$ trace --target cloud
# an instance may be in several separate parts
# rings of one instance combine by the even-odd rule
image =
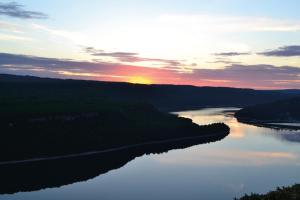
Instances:
[[[26,10],[23,8],[24,6],[19,4],[15,2],[10,2],[6,3],[0,2],[0,15],[24,19],[45,19],[49,17],[45,14],[41,12],[31,11]]]
[[[3,30],[8,31],[16,32],[20,32],[20,27],[19,25],[4,21],[0,21],[0,28],[3,32]]]
[[[300,25],[298,21],[293,21],[277,19],[262,17],[235,16],[223,15],[164,15],[160,16],[160,20],[164,23],[170,24],[183,27],[193,27],[193,29],[199,29],[203,31],[207,31],[209,32],[213,31],[222,32],[237,32],[235,31],[244,32],[291,32],[300,31]]]
[[[62,37],[68,39],[77,43],[85,43],[86,39],[86,38],[83,33],[77,32],[69,31],[57,29],[49,28],[49,27],[34,23],[31,25],[34,30],[38,30],[43,31],[51,35],[56,36]]]
[[[98,50],[92,47],[86,47],[85,50],[85,52],[93,56],[104,57],[109,57],[116,58],[121,61],[137,62],[141,60],[143,59],[136,56],[138,56],[138,53],[124,52],[106,52],[103,50]]]
[[[34,56],[0,53],[0,73],[10,73],[17,74],[64,78],[87,79],[109,81],[127,81],[134,77],[145,77],[151,79],[152,83],[173,84],[179,84],[203,86],[213,86],[236,87],[263,89],[277,89],[300,88],[300,67],[284,66],[279,67],[271,65],[250,65],[232,64],[220,69],[193,69],[188,72],[177,71],[171,68],[156,68],[137,66],[133,66],[120,63],[103,62],[99,61],[97,62],[79,61],[67,59],[62,59],[38,57]]]
[[[121,63],[102,62],[74,61],[76,60],[64,59],[48,58],[25,55],[21,55],[4,53],[0,53],[0,73],[28,74],[39,76],[48,77],[70,78],[87,79],[101,80],[108,81],[127,81],[130,77],[139,76],[156,77],[158,82],[163,81],[159,79],[167,79],[169,72],[170,71],[166,70],[156,69],[148,67],[142,67],[126,65]]]
[[[206,63],[219,64],[217,63],[224,64],[232,64],[230,65],[237,64],[242,64],[242,62],[227,60],[229,59],[217,59],[217,60],[209,62]]]
[[[247,52],[224,52],[220,53],[216,53],[212,55],[225,57],[229,56],[227,57],[238,56],[247,55],[251,55],[251,53]]]
[[[93,47],[85,47],[84,50],[87,53],[93,56],[102,57],[108,57],[113,58],[120,62],[127,62],[131,63],[142,62],[156,62],[165,64],[168,67],[174,67],[182,65],[184,65],[183,62],[184,61],[166,59],[152,58],[148,58],[140,57],[138,53],[128,52],[106,52],[103,50],[98,50]]]
[[[242,64],[242,62],[238,61],[236,61],[232,60],[232,57],[240,55],[248,55],[251,53],[246,53],[233,52],[229,52],[225,53],[222,53],[212,54],[218,57],[214,57],[214,60],[213,61],[209,61],[206,63],[215,64],[222,64],[231,65],[238,64]]]
[[[0,66],[7,66],[12,67],[12,66],[25,69],[29,66],[35,67],[37,66],[47,70],[92,70],[96,68],[96,66],[101,66],[101,63],[96,63],[84,61],[77,61],[70,59],[65,59],[49,58],[33,56],[26,55],[12,54],[4,53],[0,53]],[[109,66],[109,63],[105,65]]]
[[[10,40],[19,41],[33,41],[34,39],[27,37],[14,35],[4,34],[0,33],[0,42],[1,40],[4,41],[2,40],[8,41],[6,40],[12,41]]]
[[[300,46],[299,46],[293,45],[295,46],[287,46],[281,47],[277,49],[263,52],[257,54],[266,56],[283,57],[287,57],[300,56]]]
[[[199,80],[204,79],[208,80],[231,81],[223,84],[224,86],[235,87],[246,87],[262,89],[273,89],[296,88],[300,88],[300,81],[299,77],[300,73],[300,67],[284,66],[279,67],[271,65],[250,65],[234,64],[221,69],[195,69],[189,76],[189,80]]]

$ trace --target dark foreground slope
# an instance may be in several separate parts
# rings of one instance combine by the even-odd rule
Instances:
[[[0,75],[0,89],[1,95],[5,93],[9,98],[17,98],[21,95],[23,99],[30,98],[34,98],[35,96],[48,98],[60,96],[64,98],[66,97],[74,99],[79,99],[83,97],[95,99],[107,99],[114,100],[147,102],[159,109],[163,111],[178,111],[208,107],[243,107],[256,104],[265,103],[291,97],[300,94],[300,91],[296,90],[270,91],[260,91],[249,89],[221,88],[213,87],[175,86],[177,85],[138,85],[126,83],[119,83],[88,81],[66,80],[39,78],[24,76]]]
[[[262,195],[256,194],[246,195],[238,200],[296,200],[300,199],[300,185],[298,184],[291,187],[287,187],[279,188],[278,187],[276,191],[269,192],[268,194]]]
[[[298,97],[292,98],[290,99],[273,102],[271,103],[263,104],[247,107],[237,112],[235,115],[239,121],[245,122],[260,123],[287,123],[300,122],[300,96]]]
[[[151,106],[146,104],[135,104],[92,101],[87,101],[83,100],[79,101],[65,100],[60,99],[52,100],[44,100],[40,101],[36,99],[31,101],[19,99],[14,102],[1,102],[5,107],[0,114],[0,125],[1,129],[0,138],[0,161],[19,160],[80,153],[94,151],[116,148],[123,146],[159,141],[168,140],[178,138],[195,137],[209,135],[217,135],[226,136],[229,132],[229,128],[224,124],[215,124],[204,126],[198,126],[188,119],[178,117],[174,115],[162,113]]]

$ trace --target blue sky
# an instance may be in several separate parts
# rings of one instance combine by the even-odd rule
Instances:
[[[296,0],[288,0],[284,1],[272,0],[205,0],[189,0],[185,1],[179,0],[123,0],[115,1],[89,0],[88,2],[80,0],[52,0],[50,1],[20,0],[18,2],[33,10],[38,10],[51,15],[53,19],[58,18],[64,22],[68,21],[68,25],[76,25],[72,17],[89,19],[95,17],[102,21],[107,16],[115,18],[119,18],[123,15],[130,16],[154,16],[158,14],[172,13],[185,14],[195,14],[204,13],[209,14],[214,13],[236,15],[260,16],[289,19],[299,19],[300,15],[299,10],[300,2]],[[81,12],[83,16],[78,16]]]
[[[296,88],[300,86],[298,73],[287,80],[288,76],[273,79],[278,75],[274,74],[278,67],[291,67],[299,69],[300,65],[300,57],[297,53],[300,48],[300,2],[296,0],[192,0],[127,0],[111,1],[91,0],[87,1],[77,0],[20,0],[15,2],[22,11],[34,11],[47,15],[47,19],[26,18],[12,16],[6,13],[1,13],[1,6],[11,4],[11,0],[0,0],[0,51],[4,53],[35,56],[62,59],[72,59],[76,62],[100,62],[104,65],[112,63],[123,66],[140,67],[139,73],[120,73],[104,74],[101,70],[90,73],[81,69],[82,73],[71,71],[62,74],[76,78],[95,79],[100,80],[105,75],[105,80],[138,82],[151,83],[172,83],[179,84],[240,86],[260,88]],[[229,80],[221,76],[224,70],[230,70],[242,66],[245,72],[250,68],[258,71],[269,69],[261,66],[270,66],[276,70],[269,70],[268,83],[260,79],[259,85],[254,85],[244,81],[242,70]],[[149,74],[143,74],[144,67],[146,72],[152,69],[160,74],[165,74],[166,70],[170,70],[170,77],[177,77],[173,79],[166,79],[167,75],[160,77],[149,77]],[[214,70],[215,77],[194,76],[200,70]],[[36,75],[33,71],[23,68],[22,73]],[[43,76],[55,76],[54,72],[48,73],[44,72]],[[274,54],[262,54],[269,51],[281,51]],[[120,80],[107,78],[121,76]],[[11,72],[6,68],[1,72]],[[225,53],[235,52],[234,56]],[[90,51],[86,51],[88,47],[94,48]],[[14,73],[22,71],[11,69]],[[11,63],[2,63],[3,66]]]

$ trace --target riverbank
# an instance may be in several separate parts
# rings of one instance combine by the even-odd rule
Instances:
[[[284,122],[265,121],[261,121],[246,119],[242,119],[238,118],[237,120],[241,123],[252,125],[259,127],[269,128],[279,130],[292,130],[296,131],[300,130],[300,127],[299,122],[288,123]]]

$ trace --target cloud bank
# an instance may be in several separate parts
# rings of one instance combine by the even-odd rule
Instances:
[[[185,84],[201,86],[213,86],[236,87],[263,89],[275,89],[300,88],[300,67],[284,66],[279,67],[271,65],[248,65],[234,64],[226,66],[221,69],[194,69],[193,71],[184,73],[168,69],[164,69],[126,65],[120,63],[98,62],[78,61],[67,59],[48,58],[14,54],[0,53],[0,73],[27,75],[32,75],[46,77],[71,78],[78,79],[85,79],[109,81],[127,81],[132,77],[140,76],[150,78],[153,83],[170,84]]]
[[[127,62],[131,63],[140,62],[155,62],[164,64],[168,67],[173,66],[178,66],[183,65],[183,61],[177,60],[164,59],[154,58],[149,58],[139,57],[141,56],[137,53],[129,52],[106,52],[103,50],[98,50],[93,47],[85,47],[84,50],[87,53],[93,56],[100,57],[109,57],[115,59],[119,62]]]

